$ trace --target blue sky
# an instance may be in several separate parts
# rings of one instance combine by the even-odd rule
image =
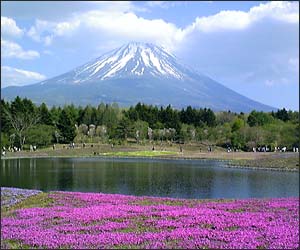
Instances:
[[[61,1],[53,2],[12,2],[1,1],[1,87],[31,84],[66,72],[95,58],[108,51],[131,41],[149,42],[162,46],[177,56],[181,61],[216,80],[228,87],[252,99],[275,107],[299,110],[299,2],[222,1],[182,2],[178,1],[136,2],[65,2]]]

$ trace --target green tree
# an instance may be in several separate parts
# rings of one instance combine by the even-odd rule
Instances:
[[[216,126],[216,144],[220,146],[224,146],[225,147],[230,144],[231,134],[232,136],[232,130],[231,125],[227,122],[226,122],[222,125],[220,125]]]
[[[235,118],[235,119],[232,125],[232,132],[238,131],[238,130],[242,128],[245,124],[244,120],[243,120],[240,118]]]
[[[271,115],[263,112],[252,111],[249,115],[247,121],[247,122],[251,127],[256,126],[262,126],[269,123],[273,122],[274,119],[273,119]]]
[[[115,106],[113,107],[109,105],[106,105],[105,110],[103,114],[103,118],[102,125],[106,125],[108,133],[110,137],[113,137],[116,131],[116,127],[119,121],[119,117],[118,119],[119,113],[119,109]]]
[[[1,132],[1,148],[3,147],[7,147],[11,144],[9,142],[9,138],[8,134]]]
[[[35,107],[33,103],[29,100],[25,98],[23,101],[20,97],[16,97],[14,101],[11,104],[11,108],[9,111],[5,106],[3,110],[9,121],[11,126],[12,126],[13,130],[18,138],[19,145],[22,150],[26,139],[26,132],[39,121],[39,117],[36,113]]]
[[[289,122],[284,122],[279,132],[280,134],[280,140],[279,142],[280,146],[285,146],[289,148],[290,149],[294,146],[300,145],[299,144],[299,124],[298,126]]]
[[[93,108],[89,105],[87,105],[83,111],[83,115],[82,120],[81,122],[88,125],[93,124],[95,123],[93,123],[94,117],[93,117],[94,115]]]
[[[293,111],[289,110],[288,113],[288,120],[292,121],[290,122],[297,123],[298,125],[299,121],[299,112],[297,111]]]
[[[215,126],[216,118],[215,114],[214,113],[211,109],[207,109],[205,108],[202,116],[202,120],[210,127],[211,127]]]
[[[60,114],[62,111],[61,107],[58,107],[58,108],[54,106],[50,109],[50,114],[53,125],[56,126],[58,123],[59,118]]]
[[[282,120],[283,121],[288,121],[289,119],[289,115],[286,109],[284,108],[280,110],[279,110],[275,113],[275,117],[278,119]]]
[[[233,122],[233,121],[235,118],[235,114],[229,111],[230,112],[226,112],[224,111],[222,112],[216,113],[216,123],[221,125],[225,123],[229,123]]]
[[[130,121],[127,117],[123,117],[118,124],[117,128],[116,129],[116,134],[117,138],[128,140],[127,139],[131,131],[131,126]]]
[[[49,125],[53,125],[52,119],[51,118],[51,114],[48,109],[45,103],[42,103],[38,109],[38,113],[40,117],[39,123],[42,124]]]
[[[102,101],[101,104],[98,105],[96,115],[97,122],[95,122],[99,125],[103,124],[103,115],[105,111],[105,107],[106,108],[104,103]]]
[[[56,129],[52,126],[47,125],[43,124],[42,125],[38,124],[40,125],[36,125],[28,130],[27,133],[27,144],[36,145],[40,147],[43,146],[47,146],[51,144],[54,138],[53,137],[55,130]]]
[[[76,132],[75,123],[73,119],[69,113],[64,110],[62,110],[61,114],[60,114],[57,126],[60,132],[60,134],[64,143],[69,143],[73,141],[76,135]]]
[[[148,123],[144,121],[139,120],[135,122],[134,122],[132,127],[133,132],[133,136],[135,137],[138,142],[147,138],[147,134],[149,125]]]
[[[73,105],[75,104],[71,104],[71,105],[64,106],[63,110],[65,110],[65,112],[69,114],[70,117],[74,123],[75,124],[78,119],[79,115],[79,109],[78,109]]]
[[[1,103],[1,133],[5,133],[9,134],[9,133],[11,129],[11,124],[7,115],[5,111],[6,110],[10,110],[10,105],[7,101],[6,103],[2,98]]]

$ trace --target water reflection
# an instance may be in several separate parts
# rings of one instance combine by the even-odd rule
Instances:
[[[82,191],[87,192],[122,193],[122,194],[179,197],[184,198],[237,198],[260,197],[280,197],[299,196],[299,173],[263,171],[258,171],[239,169],[223,168],[221,162],[215,161],[189,161],[130,159],[117,159],[75,158],[33,159],[14,159],[1,161],[1,186],[9,186],[40,189],[45,191],[54,190]]]

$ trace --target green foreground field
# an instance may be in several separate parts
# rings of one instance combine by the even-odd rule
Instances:
[[[56,145],[55,149],[51,148],[47,148],[39,149],[34,152],[27,151],[15,152],[8,152],[3,158],[9,159],[14,158],[43,157],[143,157],[171,159],[212,159],[228,161],[228,167],[238,167],[277,170],[299,171],[299,153],[287,152],[284,153],[280,152],[226,152],[223,148],[214,147],[212,152],[208,152],[207,148],[202,145],[183,145],[167,144],[155,145],[153,151],[153,145],[138,145],[134,144],[120,145],[116,145],[112,146],[107,144],[88,144],[84,147],[77,144],[75,148],[69,148],[68,145]]]

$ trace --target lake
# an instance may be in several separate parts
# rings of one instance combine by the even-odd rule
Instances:
[[[143,196],[155,196],[181,198],[236,198],[289,197],[299,197],[299,172],[288,172],[242,169],[224,168],[225,162],[210,160],[180,160],[105,158],[32,158],[28,159],[1,159],[1,186],[26,188],[47,191],[57,190],[64,191],[98,192],[107,193],[116,193]]]

